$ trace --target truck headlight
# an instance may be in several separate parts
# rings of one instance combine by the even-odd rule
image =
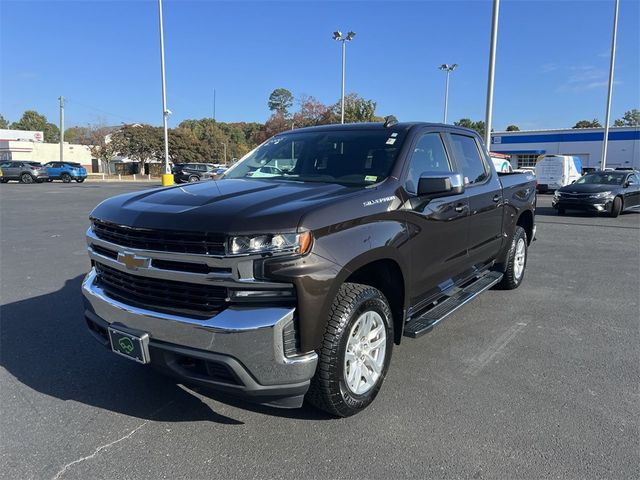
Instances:
[[[613,194],[611,191],[604,191],[606,192],[601,192],[591,195],[590,194],[590,198],[606,198],[614,195]]]
[[[286,252],[303,254],[308,252],[311,248],[312,240],[311,232],[302,232],[304,233],[282,234],[265,234],[230,237],[228,243],[228,252],[233,255],[238,255],[254,253],[286,253]]]

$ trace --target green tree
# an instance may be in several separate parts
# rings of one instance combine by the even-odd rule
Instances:
[[[625,126],[640,126],[640,110],[636,109],[633,109],[625,112],[622,118],[615,120],[614,125],[618,127]]]
[[[117,154],[127,157],[140,163],[140,171],[143,171],[144,163],[148,161],[159,160],[164,160],[164,142],[162,129],[158,127],[153,127],[149,125],[125,125],[111,135],[111,139],[112,147]]]
[[[8,121],[0,114],[0,129],[7,129],[9,124],[8,125]]]
[[[463,118],[454,122],[454,125],[459,126],[477,131],[482,138],[484,138],[485,130],[485,121],[473,121],[468,118]]]
[[[355,93],[351,93],[345,96],[345,123],[373,122],[377,120],[375,113],[377,103],[372,100],[368,100],[361,97]],[[332,110],[338,113],[340,112],[341,103],[338,101]]]
[[[20,120],[11,124],[11,129],[33,131],[42,131],[44,136],[44,141],[48,143],[55,143],[59,142],[59,137],[60,133],[58,128],[55,124],[47,122],[47,120],[45,116],[33,110],[29,110],[24,112]]]
[[[270,94],[268,102],[268,106],[271,111],[287,116],[289,115],[288,109],[293,105],[294,99],[292,93],[288,90],[284,88],[277,88]]]
[[[512,125],[507,126],[506,131],[520,131],[520,128],[516,125],[512,124]]]
[[[602,126],[598,119],[593,119],[592,121],[586,120],[581,120],[576,123],[572,128],[576,129],[585,128],[601,128]]]

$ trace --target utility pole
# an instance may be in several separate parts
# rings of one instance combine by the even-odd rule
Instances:
[[[342,42],[342,58],[341,81],[341,123],[344,124],[345,112],[345,77],[346,55],[346,41],[352,41],[356,34],[355,32],[349,31],[346,36],[342,35],[341,31],[337,31],[333,33],[333,38],[334,40]]]
[[[174,181],[169,165],[168,131],[168,117],[171,112],[167,109],[166,94],[165,69],[164,44],[163,21],[163,17],[162,0],[158,0],[159,12],[160,47],[161,52],[161,69],[162,91],[163,122],[164,132],[165,167],[165,173],[162,177],[162,185],[165,186],[172,185]]]
[[[216,90],[214,87],[213,94],[213,119],[215,123],[216,117]]]
[[[64,156],[63,152],[64,148],[64,97],[60,95],[59,100],[59,115],[60,119],[59,121],[60,125],[59,126],[60,132],[59,139],[60,137],[59,146],[60,153],[59,158],[60,162],[64,162],[63,158]]]
[[[609,80],[606,110],[606,116],[604,128],[604,134],[602,150],[601,165],[601,170],[604,170],[606,166],[608,146],[608,140],[610,120],[613,82],[616,47],[617,28],[619,5],[619,0],[615,0],[614,5],[614,17],[612,41],[610,60]]]
[[[492,121],[493,99],[495,68],[495,61],[497,41],[498,25],[500,0],[493,0],[493,11],[492,24],[488,79],[486,105],[485,128],[485,144],[488,151],[491,149],[491,131]]]

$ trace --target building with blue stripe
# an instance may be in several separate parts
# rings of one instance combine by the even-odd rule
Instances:
[[[514,168],[534,166],[539,155],[550,154],[571,155],[580,157],[584,168],[600,168],[604,132],[604,128],[589,128],[585,129],[573,129],[503,132],[493,132],[491,139],[491,151],[511,155],[511,163]],[[640,127],[611,127],[609,133],[608,151],[606,167],[617,168],[626,167],[640,169]]]

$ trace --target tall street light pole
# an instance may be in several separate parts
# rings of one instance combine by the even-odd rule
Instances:
[[[500,0],[493,0],[493,10],[492,23],[491,40],[488,77],[486,104],[485,129],[485,144],[488,151],[491,147],[491,135],[492,121],[493,99],[494,81],[495,71],[495,61],[497,41],[498,24]]]
[[[342,35],[341,31],[334,31],[333,34],[333,38],[334,40],[342,42],[342,60],[341,83],[341,123],[344,124],[345,110],[344,106],[345,104],[345,76],[346,54],[346,42],[350,41],[354,38],[356,34],[352,31],[348,32],[346,36]]]
[[[64,161],[63,157],[64,147],[64,97],[60,95],[59,100],[59,113],[60,133],[59,137],[60,141],[59,150],[60,150],[59,161],[62,162]]]
[[[158,0],[159,14],[160,43],[161,59],[162,98],[163,118],[164,136],[165,164],[165,173],[162,177],[162,185],[165,186],[172,185],[174,181],[169,165],[168,131],[168,117],[171,112],[167,109],[166,98],[165,66],[164,43],[163,20],[163,15],[162,0]]]
[[[452,64],[450,65],[446,64],[442,64],[439,69],[446,72],[445,94],[444,103],[444,116],[443,123],[447,124],[448,104],[449,80],[450,73],[454,71],[458,66],[458,64]]]
[[[614,74],[615,57],[616,49],[617,26],[618,20],[619,0],[615,0],[614,5],[614,17],[610,63],[608,90],[604,133],[601,162],[601,169],[604,170],[606,166],[608,142],[611,108],[612,94]]]

